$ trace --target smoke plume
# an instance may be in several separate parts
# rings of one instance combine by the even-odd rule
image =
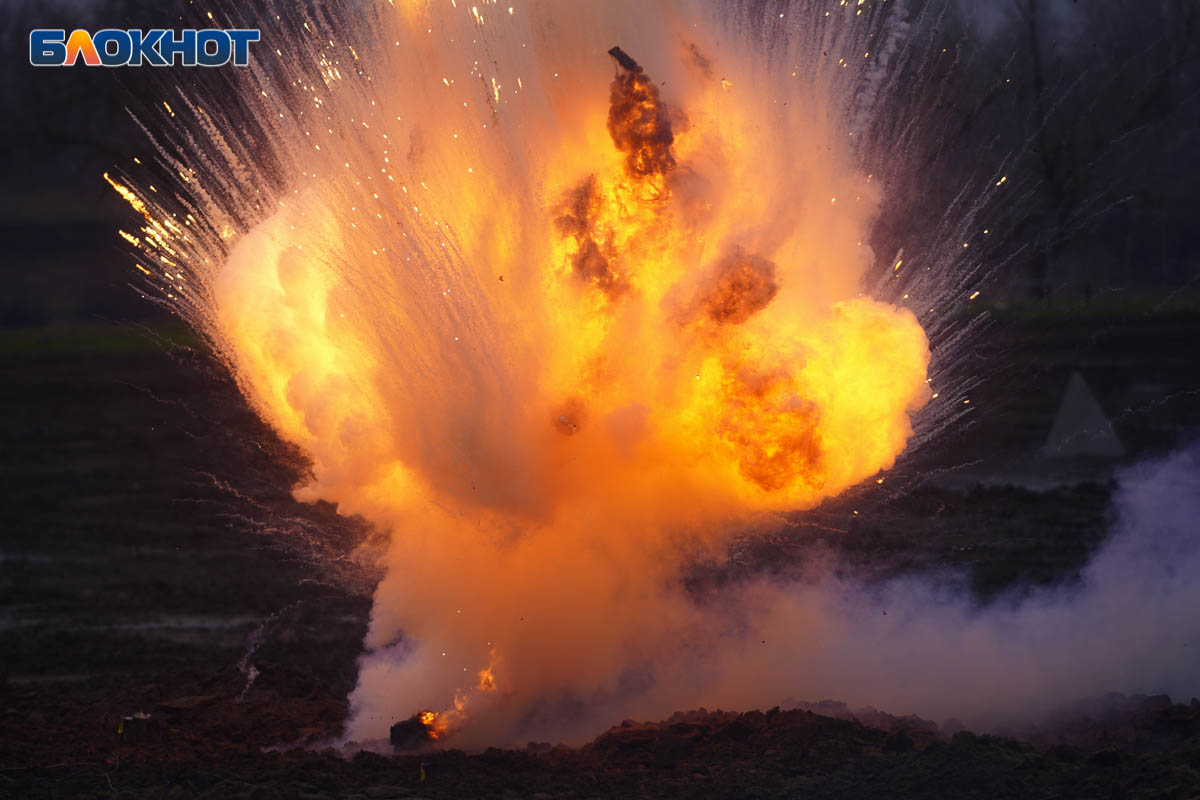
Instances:
[[[840,699],[898,714],[914,713],[937,720],[956,718],[977,729],[1018,728],[1035,723],[1081,699],[1113,692],[1166,693],[1183,702],[1200,692],[1200,592],[1194,578],[1200,568],[1200,540],[1194,521],[1200,510],[1200,447],[1194,444],[1167,457],[1126,468],[1119,474],[1112,504],[1113,523],[1108,541],[1080,573],[1078,582],[1018,592],[980,608],[960,581],[910,577],[875,586],[837,578],[827,563],[790,583],[753,582],[724,604],[744,610],[753,625],[738,647],[727,648],[710,672],[720,680],[708,697],[711,705],[742,709],[789,695],[805,700]]]

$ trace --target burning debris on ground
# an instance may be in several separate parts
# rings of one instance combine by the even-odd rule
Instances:
[[[435,713],[431,711],[422,711],[391,726],[389,733],[389,743],[399,752],[425,750],[431,749],[432,744],[440,738],[435,725],[436,717]]]

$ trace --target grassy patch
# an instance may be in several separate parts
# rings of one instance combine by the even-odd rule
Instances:
[[[71,356],[133,355],[159,352],[172,347],[204,348],[204,342],[193,330],[181,322],[171,321],[142,325],[107,322],[82,322],[60,323],[38,327],[0,328],[0,358],[14,359]]]

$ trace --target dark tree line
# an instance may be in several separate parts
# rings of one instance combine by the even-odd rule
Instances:
[[[905,17],[911,29],[881,100],[873,141],[889,145],[876,170],[888,179],[885,206],[872,241],[884,274],[895,252],[919,253],[933,230],[945,241],[959,218],[990,234],[963,225],[979,264],[997,267],[995,297],[1047,302],[1125,294],[1200,293],[1196,187],[1200,179],[1200,0],[869,0],[870,13]],[[27,65],[28,29],[93,25],[177,26],[195,7],[143,0],[113,0],[107,3],[55,3],[9,0],[0,11],[0,55],[9,66],[9,79],[0,84],[0,103],[7,123],[0,127],[0,225],[9,241],[4,277],[12,288],[0,314],[35,304],[45,291],[68,291],[59,279],[38,283],[39,270],[54,273],[58,251],[46,251],[43,227],[73,221],[111,226],[124,209],[98,175],[147,148],[125,108],[154,101],[162,83],[152,70],[39,70]],[[110,270],[113,284],[123,283],[123,262]],[[916,120],[916,125],[897,131],[896,119]],[[104,256],[115,263],[120,256],[114,244]],[[68,302],[61,313],[79,311]]]
[[[980,227],[990,229],[986,253],[1005,267],[998,279],[1009,298],[1049,301],[1064,297],[1090,299],[1104,293],[1200,292],[1200,261],[1196,186],[1200,180],[1200,6],[1196,0],[998,0],[986,3],[909,3],[929,38],[913,42],[933,55],[909,60],[901,83],[913,88],[888,95],[893,106],[883,120],[924,113],[926,135],[912,143],[905,170],[893,182],[875,245],[884,258],[934,226],[965,186],[969,191],[957,203],[978,202]]]

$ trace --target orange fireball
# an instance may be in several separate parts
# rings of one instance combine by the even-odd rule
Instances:
[[[802,57],[790,50],[768,53],[687,3],[626,2],[498,7],[381,1],[361,4],[370,24],[344,26],[363,41],[323,23],[281,58],[279,74],[245,71],[239,93],[263,124],[252,157],[242,149],[241,121],[172,97],[188,142],[205,133],[212,168],[177,166],[194,197],[185,216],[164,211],[150,194],[109,179],[145,220],[134,240],[143,263],[214,345],[259,413],[312,460],[297,496],[368,518],[387,538],[379,549],[358,554],[387,568],[375,594],[349,735],[364,738],[418,708],[431,735],[502,742],[518,724],[538,727],[544,708],[633,703],[633,685],[671,710],[703,698],[670,694],[691,680],[682,653],[704,649],[711,621],[680,587],[686,563],[718,553],[740,527],[776,512],[810,507],[892,466],[913,433],[911,415],[926,402],[929,347],[914,314],[863,295],[862,277],[873,256],[865,244],[881,188],[857,169],[843,107],[850,68],[777,71]],[[854,13],[814,16],[813,37],[860,51]]]

